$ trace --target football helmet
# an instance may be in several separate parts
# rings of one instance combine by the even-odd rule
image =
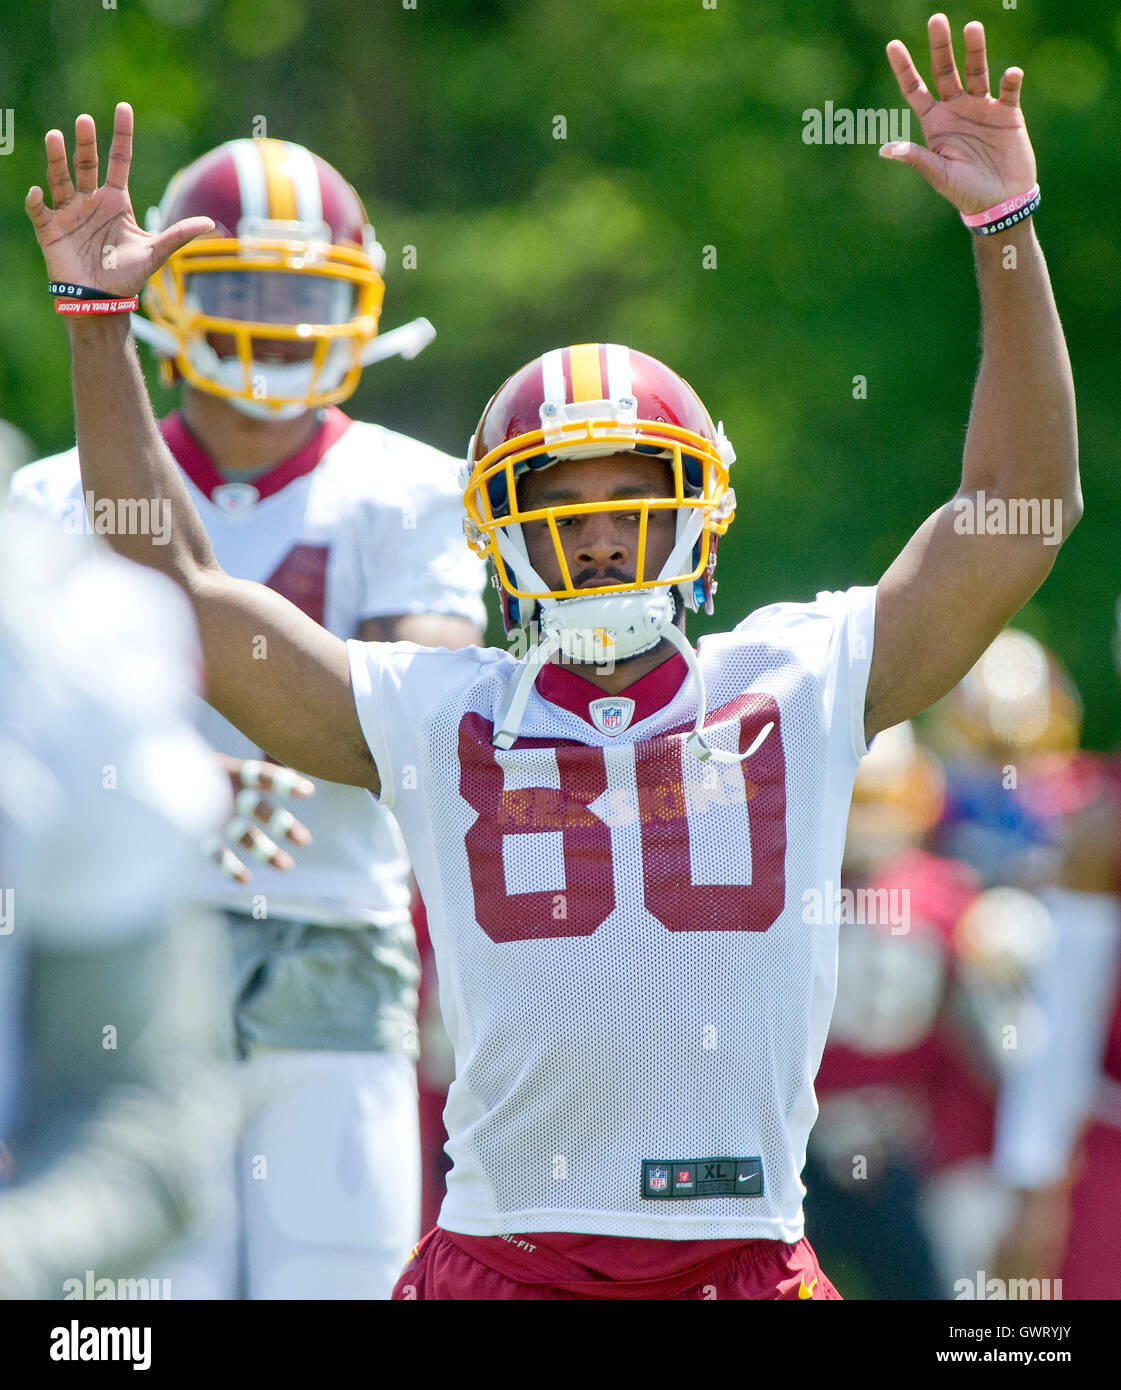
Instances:
[[[877,733],[855,776],[845,844],[845,871],[867,873],[906,848],[918,846],[939,821],[945,801],[945,777],[940,761],[917,741],[911,723],[903,723]]]
[[[651,356],[619,345],[584,344],[547,352],[508,378],[486,406],[469,446],[465,478],[466,532],[474,550],[490,562],[499,586],[505,630],[532,622],[537,606],[589,595],[614,595],[677,585],[688,608],[712,612],[717,539],[733,520],[735,499],[727,473],[735,455],[720,426],[715,427],[697,395],[681,377]],[[574,589],[556,528],[557,518],[594,512],[634,510],[631,502],[603,502],[519,511],[515,484],[528,470],[544,468],[559,460],[598,456],[632,450],[672,461],[675,496],[644,501],[640,522],[638,572],[633,583]],[[531,520],[548,523],[565,587],[551,591],[530,564],[520,524]],[[677,510],[677,544],[658,576],[643,574],[648,510]]]
[[[666,638],[681,650],[698,686],[698,723],[689,745],[697,756],[739,761],[741,757],[710,749],[700,734],[704,716],[704,691],[692,650],[674,623],[674,588],[688,608],[712,612],[717,541],[734,518],[735,496],[728,479],[735,452],[690,386],[662,362],[623,345],[592,343],[551,350],[522,368],[503,384],[488,403],[470,443],[464,473],[465,530],[471,547],[491,564],[507,631],[539,621],[543,638],[531,652],[496,723],[495,743],[507,748],[515,739],[530,689],[540,667],[558,651],[571,660],[593,664],[640,654]],[[672,496],[558,505],[522,510],[517,499],[517,483],[529,470],[546,468],[557,462],[630,451],[667,459],[672,468]],[[611,511],[636,511],[640,516],[634,580],[578,589],[573,584],[558,530],[558,519]],[[547,524],[564,586],[551,590],[531,564],[522,526],[527,522]],[[645,561],[649,515],[658,509],[676,512],[674,547],[657,575],[647,573]]]
[[[1029,754],[1068,752],[1079,747],[1083,706],[1076,686],[1055,657],[1041,643],[1023,631],[1008,629],[1000,633],[969,673],[931,711],[928,727],[932,738],[947,757],[971,757],[1002,762]]]
[[[381,351],[374,343],[383,300],[385,256],[357,193],[331,165],[299,145],[271,138],[229,140],[174,175],[158,208],[148,211],[147,228],[155,232],[191,215],[211,217],[216,229],[178,249],[144,287],[142,302],[147,318],[133,315],[134,332],[159,352],[164,383],[171,386],[177,373],[193,387],[223,398],[246,414],[265,419],[290,419],[309,409],[344,400],[355,391],[363,365],[397,350],[410,357],[434,335],[426,320],[418,320]],[[209,335],[222,335],[217,350]]]

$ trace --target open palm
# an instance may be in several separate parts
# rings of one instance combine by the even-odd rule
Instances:
[[[144,231],[135,221],[127,185],[132,153],[133,112],[128,103],[119,103],[116,110],[105,185],[98,187],[98,156],[95,123],[90,115],[80,115],[75,122],[74,182],[71,177],[62,131],[52,130],[46,134],[47,182],[54,209],[47,208],[42,189],[34,185],[26,197],[25,208],[35,230],[51,280],[87,286],[118,297],[133,297],[176,249],[215,225],[209,218],[189,218],[155,235]]]
[[[903,42],[891,40],[886,51],[903,96],[920,121],[925,146],[900,142],[882,147],[880,154],[909,164],[966,216],[982,211],[1032,188],[1036,179],[1035,158],[1018,103],[1024,72],[1012,67],[1003,74],[998,98],[990,96],[983,24],[975,21],[965,26],[966,82],[964,89],[955,64],[949,21],[941,12],[928,20],[932,73],[940,101],[936,101],[922,81]]]

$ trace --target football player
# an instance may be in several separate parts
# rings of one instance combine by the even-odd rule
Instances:
[[[926,1175],[980,1143],[987,1154],[986,1100],[945,1016],[952,977],[951,931],[977,886],[966,866],[926,854],[920,847],[941,809],[944,787],[942,769],[906,724],[879,733],[855,778],[841,878],[851,895],[838,899],[839,941],[837,996],[825,1052],[814,1086],[821,1111],[810,1137],[807,1167],[807,1226],[819,1251],[827,1250],[866,1297],[919,1299],[939,1297],[932,1239],[922,1228],[920,1200]]]
[[[868,739],[944,695],[1046,577],[1057,551],[1040,536],[954,524],[980,497],[1060,499],[1066,531],[1081,513],[1073,390],[1066,348],[1031,218],[994,211],[1034,189],[1035,161],[1018,104],[1022,72],[1010,68],[990,97],[981,24],[966,27],[967,91],[959,80],[945,16],[929,21],[937,102],[897,40],[887,53],[928,143],[884,148],[920,171],[961,213],[1005,232],[975,238],[984,345],[958,495],[924,522],[878,585],[765,608],[693,650],[684,636],[684,610],[711,605],[715,541],[732,520],[731,447],[691,388],[664,364],[624,346],[589,344],[551,351],[516,372],[487,403],[469,451],[466,492],[471,542],[495,564],[508,623],[537,624],[541,641],[519,660],[509,651],[339,640],[279,595],[221,569],[152,415],[122,317],[68,307],[82,482],[96,495],[166,498],[174,520],[168,545],[115,535],[119,550],[172,573],[193,599],[206,652],[209,699],[258,745],[309,774],[368,789],[397,814],[426,904],[456,1071],[446,1110],[453,1165],[439,1219],[401,1274],[397,1298],[836,1298],[803,1235],[801,1169],[816,1109],[813,1088],[835,990],[836,926],[806,916],[811,896],[838,879],[849,794]],[[51,211],[37,187],[26,200],[52,280],[127,299],[177,249],[212,226],[198,217],[146,236],[129,215],[132,110],[120,104],[103,187],[92,117],[77,118],[74,183],[61,131],[46,135]],[[268,662],[252,661],[253,638],[268,640]],[[1004,269],[1003,245],[1016,246],[1017,270]]]
[[[229,968],[215,914],[182,907],[201,859],[197,838],[218,828],[230,810],[229,789],[191,722],[190,691],[201,660],[191,612],[175,586],[108,553],[77,554],[51,524],[29,509],[0,509],[0,955],[0,1299],[52,1299],[115,1296],[136,1296],[145,1262],[177,1241],[209,1200],[208,1146],[230,1127],[236,1107],[222,1072],[221,992]],[[0,428],[0,482],[6,482],[7,430]],[[176,1297],[177,1288],[160,1283],[151,1297]]]
[[[1017,1194],[1017,1220],[1005,1238],[1000,1272],[1009,1278],[1059,1279],[1063,1299],[1115,1299],[1121,1296],[1121,1209],[1117,1201],[1121,1162],[1121,766],[1119,757],[1077,750],[1079,723],[1075,717],[1068,740],[1029,766],[1023,779],[1025,795],[1051,833],[1057,862],[1043,897],[1054,919],[1058,949],[1034,971],[1033,981],[1046,1023],[1042,1046],[1008,1076],[1000,1098],[995,1155],[997,1169]],[[1035,702],[1047,712],[1064,708],[1063,685],[1045,680]]]
[[[215,225],[209,235],[177,250],[147,282],[135,330],[156,348],[166,382],[183,382],[182,403],[158,427],[225,571],[266,585],[339,638],[411,640],[452,648],[481,640],[483,566],[463,544],[456,466],[445,454],[387,429],[349,419],[337,406],[356,389],[363,364],[402,345],[410,356],[428,339],[424,320],[379,338],[385,256],[356,191],[326,162],[293,142],[239,138],[214,149],[175,175],[147,223],[153,230],[204,215]],[[227,912],[237,956],[236,1028],[257,1110],[237,1164],[244,1233],[243,1267],[249,1297],[386,1297],[419,1231],[419,1169],[415,1072],[418,959],[410,916],[410,870],[397,826],[363,789],[325,779],[298,811],[313,841],[291,858],[264,839],[250,884],[209,869],[198,897]],[[263,765],[261,747],[208,708],[201,729],[233,766],[241,820],[228,838],[243,844],[268,829],[279,842],[302,840],[292,814],[263,793],[310,788],[286,770]],[[65,520],[86,517],[76,449],[18,471],[13,490]],[[177,1269],[178,1296],[233,1296],[236,1248],[218,1235],[187,1253],[200,1282]],[[254,663],[263,673],[275,654],[262,639]]]

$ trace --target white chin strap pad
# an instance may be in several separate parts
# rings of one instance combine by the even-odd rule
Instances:
[[[307,395],[312,385],[314,366],[311,360],[286,363],[263,364],[253,359],[251,363],[251,375],[254,385],[261,383],[264,389],[261,399],[234,397],[226,398],[230,405],[244,414],[256,418],[272,420],[292,419],[302,414],[309,408],[300,398],[282,406],[272,406],[268,402],[280,397],[299,397]],[[221,359],[206,340],[195,340],[188,344],[187,356],[200,375],[229,390],[240,390],[245,384],[245,369],[240,357]],[[341,340],[330,345],[315,385],[317,391],[331,391],[338,387],[346,374],[350,360],[350,347]]]

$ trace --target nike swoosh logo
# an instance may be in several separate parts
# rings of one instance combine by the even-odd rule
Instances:
[[[759,1175],[757,1170],[751,1173],[737,1176],[737,1182],[744,1182],[755,1178]]]

